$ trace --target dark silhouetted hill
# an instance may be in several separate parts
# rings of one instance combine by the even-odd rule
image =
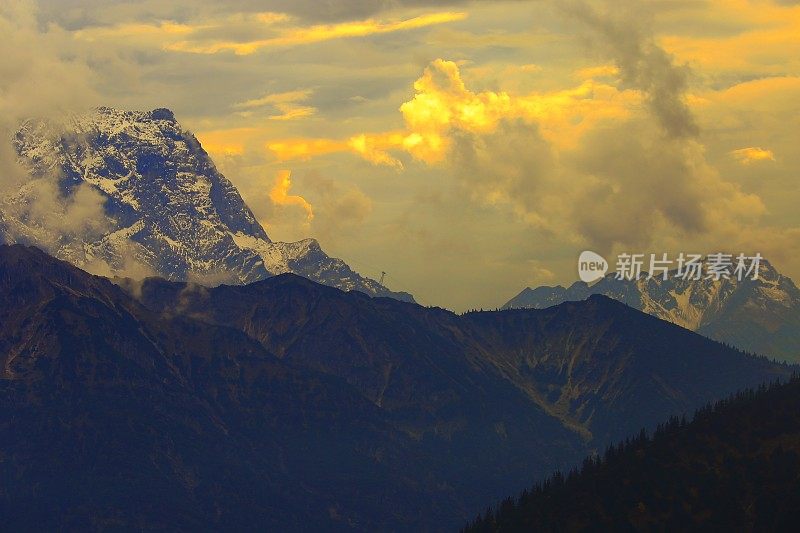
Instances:
[[[559,473],[513,500],[507,499],[472,523],[466,532],[559,531],[795,531],[800,523],[800,381],[796,377],[792,382],[747,390],[698,412],[691,423],[675,418],[658,428],[652,438],[644,433],[608,449],[604,456],[587,458],[582,467],[565,476]]]

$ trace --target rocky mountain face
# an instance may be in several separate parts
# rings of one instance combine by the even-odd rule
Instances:
[[[143,113],[99,107],[93,114],[72,116],[62,121],[27,121],[13,138],[17,150],[34,179],[19,191],[11,191],[0,199],[0,231],[5,241],[39,245],[59,257],[86,268],[102,264],[112,273],[126,273],[135,264],[138,270],[174,280],[200,280],[209,283],[247,283],[280,273],[294,272],[331,286],[414,301],[407,293],[393,293],[375,281],[353,272],[342,260],[327,256],[313,238],[294,243],[272,242],[229,180],[220,174],[195,137],[181,127],[170,110],[161,109]],[[57,180],[60,195],[67,200],[84,186],[100,196],[107,219],[101,231],[90,234],[54,235],[23,206],[36,203],[36,180]]]
[[[721,279],[717,281],[710,279],[686,280],[670,275],[666,281],[657,276],[651,279],[618,280],[611,273],[592,285],[579,281],[567,288],[562,286],[527,288],[504,305],[502,309],[523,308],[541,309],[564,302],[583,300],[594,294],[605,295],[649,314],[749,352],[766,355],[783,361],[800,362],[800,290],[791,279],[781,274],[768,261],[762,261],[758,279]]]
[[[243,286],[206,286],[155,279],[115,283],[90,275],[34,248],[0,245],[0,512],[10,529],[251,529],[253,524],[275,530],[425,530],[455,527],[497,499],[619,437],[744,387],[789,376],[791,368],[741,353],[603,297],[548,308],[462,315],[320,285],[288,273]]]

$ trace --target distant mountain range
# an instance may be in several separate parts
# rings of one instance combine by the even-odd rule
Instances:
[[[0,514],[9,529],[220,529],[325,530],[422,530],[455,527],[495,500],[617,439],[745,387],[790,376],[792,368],[745,354],[601,296],[544,309],[456,314],[434,308],[327,287],[288,273],[243,286],[209,287],[160,279],[111,283],[32,248],[0,245]]]
[[[132,260],[162,277],[174,280],[199,279],[211,282],[247,283],[289,271],[343,289],[413,301],[410,294],[392,292],[373,280],[357,274],[341,260],[327,256],[314,238],[292,243],[272,242],[229,180],[219,173],[210,158],[193,135],[181,127],[170,110],[160,108],[150,112],[125,111],[103,107],[88,115],[74,115],[58,121],[29,120],[23,124],[13,140],[17,151],[36,179],[52,179],[57,175],[61,193],[68,197],[83,183],[102,195],[112,227],[99,236],[76,242],[80,235],[59,240],[48,234],[48,229],[25,216],[24,209],[12,209],[32,200],[35,194],[32,182],[22,189],[5,193],[0,199],[0,240],[43,246],[56,256],[83,267],[101,260],[115,271],[123,271]]]
[[[800,362],[800,290],[790,278],[781,274],[767,261],[762,261],[758,279],[722,279],[718,281],[710,279],[686,280],[670,275],[666,281],[656,276],[651,279],[618,280],[611,273],[592,285],[579,281],[566,288],[562,286],[527,288],[504,305],[502,309],[525,308],[540,309],[565,302],[583,300],[594,294],[602,294],[652,315],[749,352],[766,355],[783,361]]]
[[[794,531],[800,522],[800,382],[796,377],[792,382],[743,392],[714,406],[701,410],[690,423],[676,418],[659,426],[653,438],[642,434],[610,448],[601,456],[588,457],[581,468],[568,474],[557,474],[515,499],[509,498],[471,524],[464,533],[551,531]]]

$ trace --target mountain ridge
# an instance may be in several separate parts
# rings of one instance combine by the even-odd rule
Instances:
[[[703,397],[725,380],[737,380],[726,368],[752,360],[736,351],[708,363],[718,346],[702,336],[637,311],[604,296],[540,311],[518,310],[456,314],[444,309],[430,308],[383,299],[362,299],[310,283],[294,284],[292,276],[278,276],[246,287],[222,286],[199,291],[153,278],[128,290],[154,312],[178,312],[209,323],[225,325],[243,331],[280,357],[340,377],[355,387],[373,403],[402,410],[427,395],[434,399],[440,391],[416,385],[414,401],[395,385],[441,372],[440,364],[431,365],[431,355],[465,358],[470,364],[490,368],[540,408],[583,437],[603,441],[635,431],[653,417],[640,405],[631,416],[621,417],[616,413],[626,411],[625,402],[594,388],[608,386],[640,391],[639,401],[652,396],[653,411],[678,412]],[[679,364],[697,374],[709,373],[704,382],[691,385],[672,366]],[[671,337],[671,345],[655,348],[647,343],[647,335]],[[705,368],[688,354],[704,353]],[[634,356],[627,362],[623,357],[622,348]],[[610,421],[625,418],[623,425]],[[674,388],[683,390],[675,397]]]
[[[750,352],[762,354],[790,362],[800,362],[800,291],[790,278],[779,273],[768,261],[763,260],[758,279],[683,280],[671,275],[667,280],[643,277],[632,280],[619,280],[611,273],[592,285],[578,281],[569,286],[527,288],[506,303],[503,308],[542,308],[568,301],[582,300],[593,294],[602,294],[657,317],[694,331],[713,339],[731,344]]]

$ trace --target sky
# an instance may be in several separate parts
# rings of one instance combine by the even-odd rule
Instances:
[[[229,1],[13,0],[0,6],[1,78],[25,69],[38,73],[39,83],[3,88],[0,109],[5,121],[48,107],[99,105],[142,110],[169,107],[210,153],[219,169],[235,184],[273,241],[317,237],[326,253],[339,257],[363,274],[377,279],[384,270],[389,288],[411,292],[421,303],[459,310],[498,307],[527,286],[569,284],[577,279],[576,258],[586,248],[611,258],[620,253],[761,253],[787,275],[800,278],[800,2],[769,0],[517,0],[513,1],[315,0]]]

